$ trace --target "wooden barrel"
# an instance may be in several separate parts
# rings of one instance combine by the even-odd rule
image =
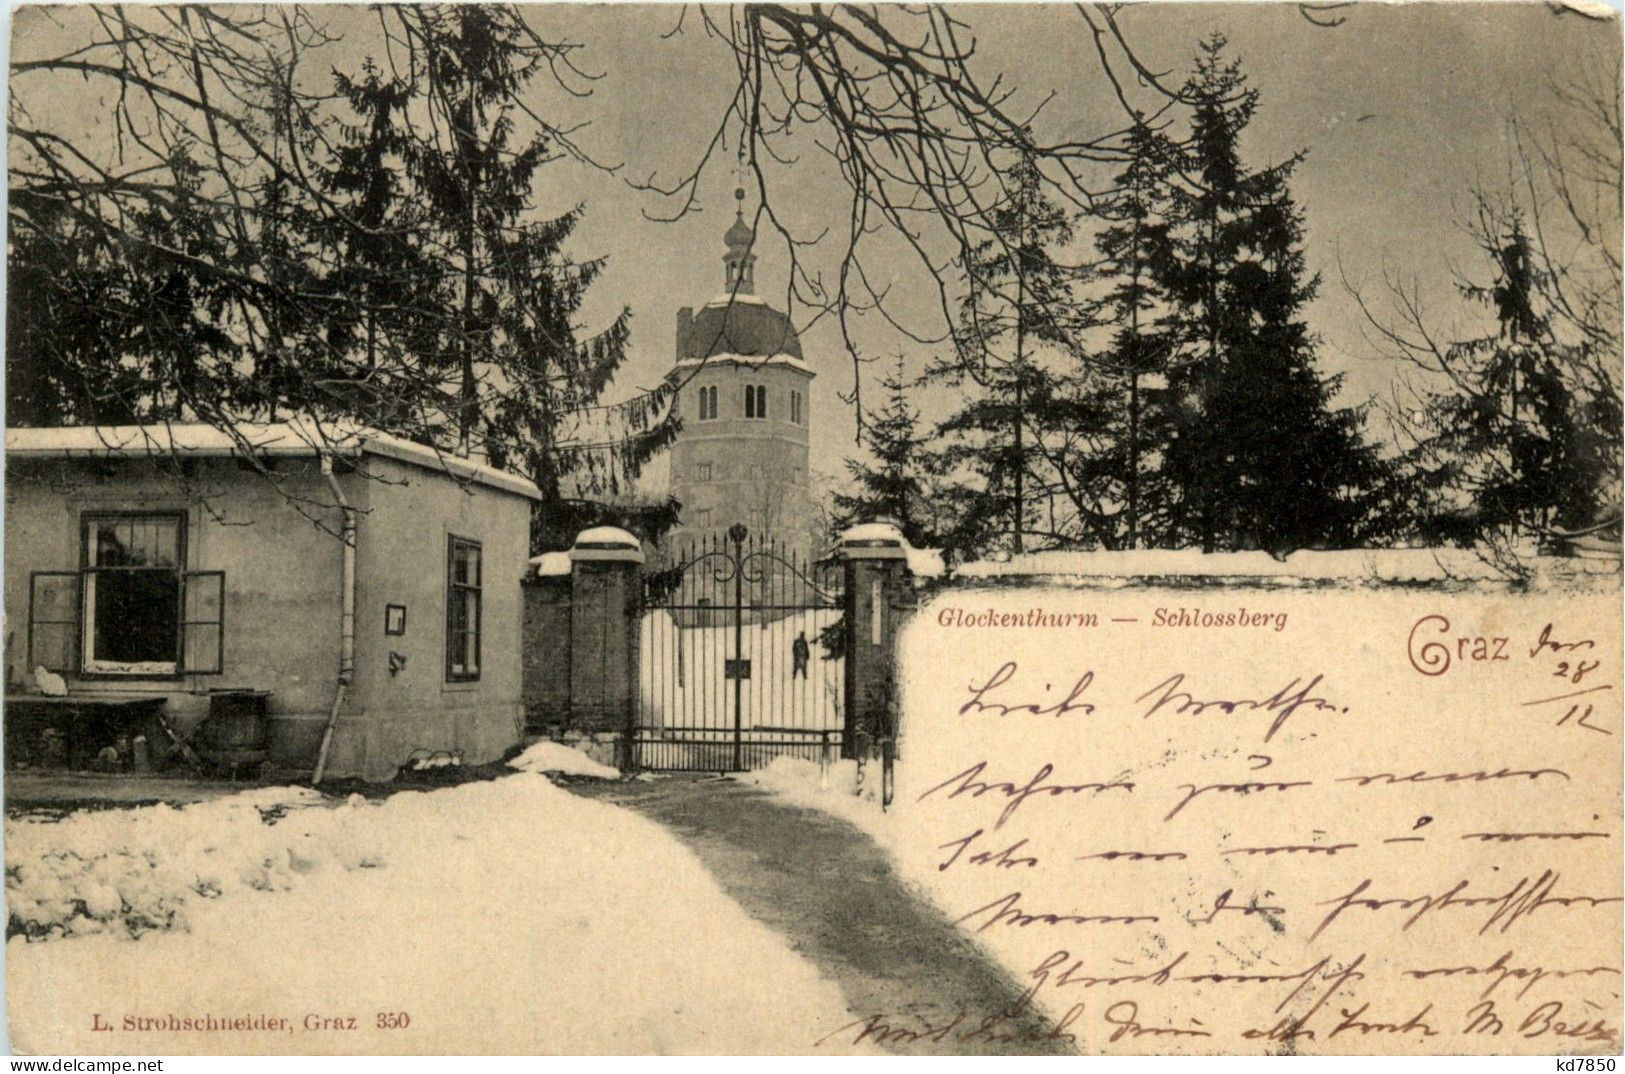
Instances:
[[[268,746],[268,691],[241,689],[216,689],[210,691],[209,714],[199,736],[199,743],[207,759],[219,764],[239,764],[265,760]]]

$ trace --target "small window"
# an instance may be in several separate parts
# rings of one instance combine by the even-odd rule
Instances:
[[[451,536],[448,541],[446,667],[447,681],[474,681],[480,678],[480,645],[482,578],[482,551],[479,543]]]
[[[184,518],[179,515],[90,515],[83,518],[81,534],[81,642],[85,672],[127,675],[176,675],[181,657]]]
[[[765,385],[745,385],[745,418],[750,419],[765,419],[767,415],[767,390]]]
[[[700,388],[698,393],[699,405],[699,420],[715,420],[718,416],[718,387],[713,385]]]
[[[691,525],[696,528],[709,528],[712,524],[713,513],[711,508],[701,508],[694,511]]]
[[[704,482],[711,481],[713,476],[713,470],[711,462],[703,462],[696,464],[695,468],[696,480]]]
[[[797,424],[803,424],[802,401],[802,394],[798,391],[792,391],[790,394],[790,400],[791,422]]]

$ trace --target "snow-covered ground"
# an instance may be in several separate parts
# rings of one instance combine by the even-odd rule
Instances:
[[[6,945],[12,1045],[21,1052],[171,1053],[251,1051],[591,1053],[802,1052],[813,1027],[841,1024],[851,1018],[839,989],[725,895],[697,859],[662,828],[626,809],[580,798],[529,772],[442,789],[336,803],[295,788],[261,791],[196,805],[74,813],[59,821],[24,817],[6,823],[7,894],[17,934]],[[242,1036],[181,1029],[92,1033],[92,1013],[119,1028],[125,1016],[165,1018],[272,1016],[288,1023]],[[306,1016],[356,1018],[354,1030],[306,1029]],[[380,1014],[409,1016],[407,1028],[379,1028]],[[538,757],[545,768],[571,759]]]
[[[819,634],[840,619],[840,609],[815,608],[741,625],[738,647],[752,667],[741,692],[742,725],[745,730],[787,727],[811,731],[842,729],[843,660],[826,658]],[[714,623],[687,623],[656,607],[640,619],[640,698],[643,723],[668,727],[731,730],[734,725],[733,682],[725,675],[727,662],[735,656],[735,631],[725,612],[677,614],[714,616]],[[808,641],[809,659],[805,676],[795,674],[792,646],[799,633]]]
[[[779,756],[763,767],[741,774],[740,778],[794,804],[823,811],[845,820],[866,833],[884,848],[891,848],[897,835],[890,815],[881,806],[881,771],[878,763],[866,766],[861,773],[855,760],[839,760],[827,766],[801,758]]]
[[[621,773],[618,769],[598,762],[581,750],[562,743],[549,740],[542,740],[532,744],[507,764],[511,767],[524,772],[542,773],[551,772],[567,775],[585,776],[602,779],[620,779]]]

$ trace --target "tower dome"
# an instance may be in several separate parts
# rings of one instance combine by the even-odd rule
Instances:
[[[734,196],[736,201],[736,219],[723,238],[728,251],[724,256],[726,286],[729,294],[752,294],[754,290],[753,275],[755,256],[752,250],[754,242],[754,231],[743,219],[743,205],[744,191],[742,187],[736,187]]]
[[[677,360],[701,360],[722,354],[761,358],[785,355],[798,359],[803,357],[799,337],[789,317],[754,295],[754,230],[742,219],[743,188],[736,188],[736,219],[723,236],[726,245],[724,291],[696,312],[686,309],[679,312]]]
[[[746,256],[754,240],[754,230],[743,221],[742,212],[737,215],[735,221],[725,234],[724,240],[729,249],[729,256]]]

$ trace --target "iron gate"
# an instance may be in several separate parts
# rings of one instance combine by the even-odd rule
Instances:
[[[726,534],[702,539],[676,551],[665,566],[654,564],[646,571],[643,606],[639,624],[639,681],[633,749],[634,764],[646,768],[695,771],[741,771],[761,766],[780,754],[827,762],[840,756],[845,723],[844,624],[844,575],[839,563],[818,563],[771,538],[756,538],[737,525]]]

